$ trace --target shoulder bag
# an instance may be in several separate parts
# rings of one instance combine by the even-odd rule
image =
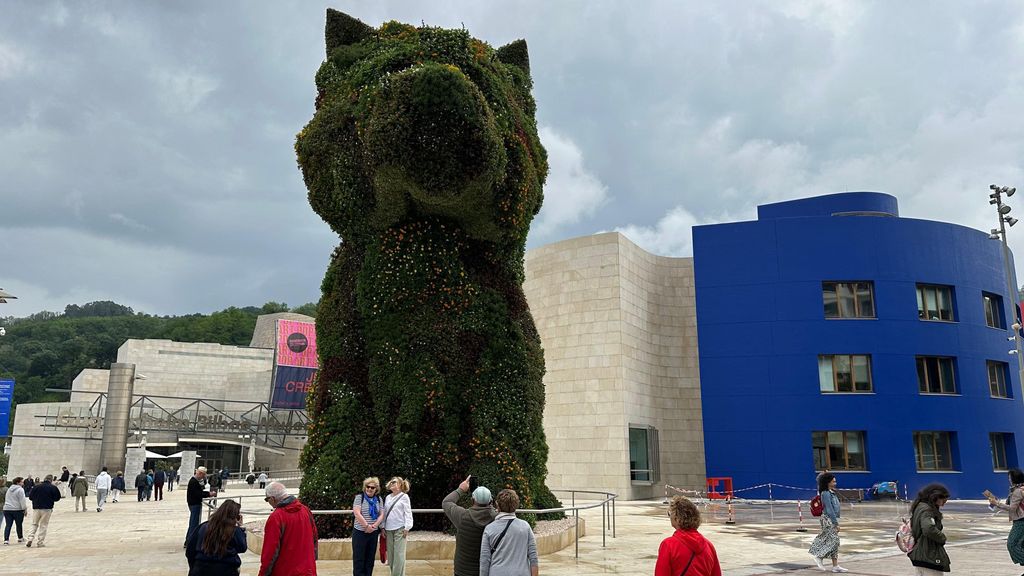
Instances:
[[[690,559],[681,574],[681,576],[685,576],[687,574],[688,570],[691,565],[693,560],[695,557],[695,552],[692,552],[691,558]]]
[[[493,555],[501,541],[516,518],[512,518],[507,522],[505,527],[500,534],[498,538],[490,548],[491,554]]]

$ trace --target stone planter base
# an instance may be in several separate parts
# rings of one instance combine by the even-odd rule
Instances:
[[[406,560],[450,560],[454,558],[455,540],[422,540],[410,539],[407,543]],[[537,536],[536,541],[539,556],[551,554],[573,545],[575,534],[575,527],[569,526],[556,533]],[[350,560],[352,552],[351,539],[339,539],[337,540],[320,540],[318,546],[319,560]],[[254,533],[250,531],[247,536],[249,550],[258,554],[263,544],[262,533]],[[586,535],[586,524],[583,518],[579,518],[579,534],[581,538]]]

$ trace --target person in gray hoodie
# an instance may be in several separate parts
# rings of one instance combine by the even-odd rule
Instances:
[[[538,576],[539,564],[535,537],[529,523],[516,517],[515,512],[519,505],[519,497],[513,489],[503,489],[496,498],[498,513],[494,521],[484,529],[480,550],[480,561],[479,570],[480,576]]]
[[[21,477],[15,477],[11,486],[7,489],[3,509],[3,514],[6,524],[4,531],[4,545],[9,545],[9,541],[12,525],[16,526],[17,534],[19,543],[24,541],[23,532],[23,522],[25,514],[29,507],[29,502],[24,490]]]
[[[96,508],[97,512],[102,512],[102,511],[107,499],[107,495],[111,487],[112,480],[107,470],[107,467],[103,467],[100,473],[95,479],[94,484],[96,491],[97,506]]]
[[[456,489],[443,499],[442,506],[445,514],[456,530],[456,543],[454,563],[454,576],[480,576],[480,548],[485,527],[493,521],[497,513],[494,508],[490,506],[491,494],[487,488],[482,486],[476,488],[472,494],[473,506],[467,509],[459,506],[458,501],[461,496],[469,493],[469,476]]]

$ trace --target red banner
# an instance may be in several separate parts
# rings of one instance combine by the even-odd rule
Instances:
[[[281,366],[286,366],[312,368],[318,368],[318,360],[316,348],[316,332],[314,323],[286,320],[277,320],[277,344],[276,365]]]

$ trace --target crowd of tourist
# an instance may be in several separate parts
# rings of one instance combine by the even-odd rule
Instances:
[[[503,489],[494,497],[488,487],[476,486],[471,475],[441,501],[441,508],[455,530],[454,576],[538,576],[539,564],[536,540],[529,524],[515,515],[521,501],[515,490]],[[404,576],[407,541],[414,524],[409,480],[393,476],[382,489],[378,477],[367,477],[353,500],[352,576],[371,576],[379,548],[392,576]],[[184,548],[191,575],[237,575],[248,544],[239,502],[225,499],[207,521],[200,523],[204,498],[215,498],[225,482],[222,471],[208,475],[205,467],[198,467],[188,481],[186,501],[190,513]],[[287,574],[316,575],[318,533],[313,513],[279,482],[271,482],[264,472],[258,478],[271,511],[264,528],[259,576],[281,576]],[[49,522],[56,502],[69,495],[75,499],[76,511],[85,511],[90,484],[83,470],[73,474],[65,468],[60,476],[14,477],[7,486],[0,477],[0,487],[4,492],[4,545],[9,545],[12,532],[29,547],[45,547]],[[654,576],[722,576],[715,546],[698,532],[702,517],[695,503],[678,495],[669,501],[668,514],[674,532],[659,545]],[[951,495],[943,485],[934,483],[921,488],[910,508],[913,547],[907,556],[919,576],[950,572],[950,559],[946,552],[941,510]],[[821,530],[809,549],[819,570],[847,572],[839,563],[841,509],[835,475],[826,471],[817,477],[822,504]],[[1024,566],[1024,472],[1016,468],[1009,471],[1009,493],[1004,501],[987,492],[991,508],[1007,511],[1012,527],[1006,545],[1012,561]],[[114,503],[126,488],[123,471],[112,478],[104,467],[94,480],[97,512],[102,512],[109,495]],[[174,482],[176,474],[143,469],[136,478],[139,502],[150,497],[150,490]],[[464,508],[457,502],[468,495],[473,505]],[[244,480],[253,488],[258,477],[251,474]],[[24,523],[31,510],[31,523],[25,535]],[[163,498],[160,489],[154,498]]]

